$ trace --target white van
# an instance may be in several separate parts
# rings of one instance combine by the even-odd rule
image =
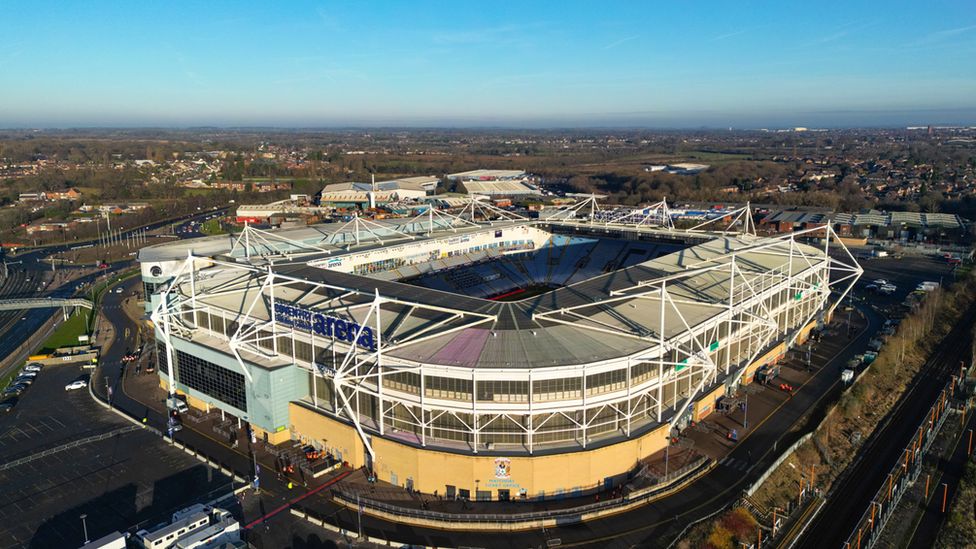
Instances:
[[[190,410],[187,405],[183,400],[175,397],[169,397],[167,400],[167,408],[171,410],[175,410],[181,414],[186,413]]]

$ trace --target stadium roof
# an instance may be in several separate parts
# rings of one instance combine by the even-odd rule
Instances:
[[[279,277],[293,280],[286,285],[275,284],[275,298],[291,304],[372,325],[375,320],[366,318],[375,292],[382,296],[381,321],[385,357],[426,364],[475,368],[515,368],[576,365],[622,358],[657,347],[661,333],[667,339],[686,333],[690,329],[727,314],[730,278],[728,270],[716,269],[674,279],[668,283],[669,296],[661,325],[662,308],[659,294],[618,298],[612,292],[632,287],[641,282],[718,263],[727,263],[733,250],[743,279],[753,281],[792,260],[794,275],[814,269],[807,258],[789,253],[790,242],[751,237],[715,237],[702,243],[698,234],[699,245],[516,302],[498,302],[391,281],[328,270],[299,263],[276,265],[272,268]],[[270,319],[266,299],[255,300],[261,288],[250,274],[228,269],[209,279],[196,282],[197,300],[230,311],[242,311],[242,303],[255,303],[251,317]],[[585,314],[550,318],[546,316],[579,306]],[[822,258],[823,250],[794,243],[805,254]],[[235,289],[240,291],[224,295],[207,295],[207,288]],[[771,244],[767,249],[750,250],[755,244]]]
[[[365,250],[404,241],[423,238],[421,234],[429,231],[429,220],[425,215],[412,218],[396,218],[381,220],[359,220],[360,226],[353,221],[345,223],[325,223],[271,231],[263,233],[275,241],[277,250],[283,252],[291,251],[314,250],[325,256],[334,253]],[[201,257],[210,257],[221,255],[245,256],[239,233],[170,241],[139,249],[138,262],[154,262],[186,259],[188,252]],[[482,230],[486,227],[459,223],[451,224],[452,218],[433,217],[434,231],[449,231],[461,234]],[[269,251],[266,244],[251,242],[251,256],[260,256]],[[519,223],[510,221],[494,221],[492,227],[504,227]],[[356,244],[357,234],[360,240]]]

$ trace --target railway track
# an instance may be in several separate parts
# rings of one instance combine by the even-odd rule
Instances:
[[[976,303],[973,303],[963,314],[947,335],[941,340],[934,353],[925,363],[906,392],[864,445],[858,456],[831,488],[825,505],[807,527],[793,548],[841,548],[853,530],[892,466],[900,459],[904,448],[934,401],[962,360],[968,361],[971,357],[972,326],[976,320]]]

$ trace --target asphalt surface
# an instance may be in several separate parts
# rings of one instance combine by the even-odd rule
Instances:
[[[212,490],[228,491],[229,478],[210,470],[195,459],[172,447],[151,432],[140,428],[97,404],[86,389],[66,391],[65,384],[88,375],[77,365],[45,366],[31,387],[23,394],[14,410],[0,417],[0,464],[23,462],[0,472],[0,547],[78,547],[84,540],[83,527],[79,517],[84,514],[91,539],[147,521],[154,523]],[[52,452],[48,451],[106,434],[107,438]]]
[[[241,514],[242,524],[256,523],[244,532],[247,540],[258,548],[271,548],[290,547],[309,549],[336,547],[334,535],[286,512],[271,513],[301,494],[297,489],[288,490],[283,481],[275,477],[273,465],[266,463],[262,465],[260,494],[247,496],[242,504]],[[103,352],[92,389],[104,400],[107,394],[105,379],[112,388],[112,405],[135,418],[146,418],[148,424],[166,432],[166,415],[133,399],[123,388],[122,376],[136,375],[129,365],[123,373],[122,355],[134,348],[137,328],[124,312],[123,301],[141,284],[136,278],[122,283],[123,293],[106,293],[102,305],[103,316],[112,326],[117,337]],[[253,462],[245,443],[234,451],[209,435],[200,433],[188,427],[174,434],[176,440],[215,460],[244,478],[253,478]],[[130,338],[119,337],[126,333],[127,328]]]
[[[0,547],[78,547],[85,541],[80,515],[85,513],[89,537],[93,539],[115,530],[125,530],[142,523],[157,523],[179,508],[230,489],[229,478],[210,469],[145,429],[128,429],[132,424],[93,401],[88,390],[65,391],[66,383],[89,375],[76,365],[45,366],[11,412],[0,415],[0,483]],[[49,254],[64,251],[69,246],[55,246],[6,257],[9,274],[0,280],[0,299],[23,297],[69,297],[81,286],[130,266],[131,262],[113,264],[107,269],[76,279],[59,287],[49,284],[54,275],[50,264],[40,261]],[[57,309],[0,312],[0,356],[7,357],[24,341],[40,344],[45,333],[40,330],[51,317],[62,313]],[[23,367],[23,361],[14,363],[2,373]],[[59,271],[77,269],[72,266],[58,266]],[[202,212],[192,217],[201,217],[212,212]],[[104,440],[90,440],[105,434]]]

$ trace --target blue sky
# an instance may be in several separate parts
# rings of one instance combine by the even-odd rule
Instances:
[[[311,127],[348,125],[749,127],[895,125],[941,123],[976,124],[976,3],[965,1],[791,2],[706,1],[390,2],[67,2],[7,0],[0,10],[0,127],[262,125]]]

